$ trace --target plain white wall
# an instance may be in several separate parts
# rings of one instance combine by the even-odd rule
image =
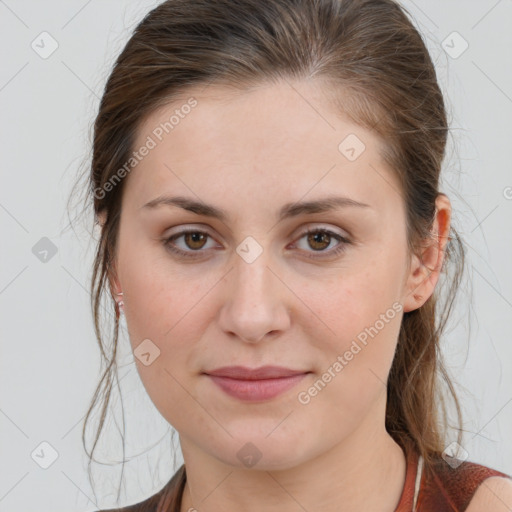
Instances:
[[[2,439],[0,491],[1,512],[52,512],[89,511],[113,505],[120,467],[108,464],[121,456],[115,421],[109,422],[110,433],[97,456],[105,463],[94,468],[98,484],[96,497],[89,486],[81,437],[82,421],[99,376],[99,359],[89,306],[89,284],[94,245],[86,226],[70,228],[65,205],[80,166],[88,161],[89,132],[110,67],[135,25],[158,2],[145,0],[46,0],[0,0],[0,38],[3,50],[0,76],[1,134],[2,147],[0,209],[3,246],[0,270],[0,304],[2,332],[0,423]],[[452,199],[455,224],[467,244],[469,273],[475,299],[468,301],[466,285],[444,345],[450,368],[459,386],[468,432],[464,446],[470,459],[512,474],[512,346],[509,327],[512,316],[512,174],[509,153],[512,139],[511,2],[491,0],[403,1],[427,38],[451,117],[453,130],[445,166],[443,189]],[[120,503],[136,503],[162,487],[175,470],[168,426],[146,396],[130,357],[126,335],[123,330],[121,382],[126,413],[126,456],[133,458],[125,467],[126,484]]]

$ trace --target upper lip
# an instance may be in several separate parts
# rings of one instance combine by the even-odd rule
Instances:
[[[204,372],[207,374],[213,376],[225,377],[242,380],[260,380],[267,379],[288,377],[301,374],[308,373],[308,371],[300,370],[296,370],[284,367],[274,366],[264,366],[256,368],[250,368],[242,366],[227,366]]]

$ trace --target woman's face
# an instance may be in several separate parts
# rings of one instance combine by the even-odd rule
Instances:
[[[178,430],[185,455],[194,451],[231,465],[272,469],[289,468],[326,452],[344,441],[366,442],[384,429],[386,385],[404,310],[413,309],[407,301],[413,288],[409,280],[405,212],[397,181],[379,155],[380,143],[376,136],[336,114],[317,83],[297,82],[292,86],[283,82],[240,93],[218,86],[197,89],[153,113],[140,128],[134,148],[137,161],[125,182],[114,285],[123,291],[126,320],[138,370],[148,394],[162,415]],[[242,366],[250,369],[274,365],[298,372],[294,377],[247,382],[208,375],[221,367]],[[182,207],[171,201],[179,195]]]

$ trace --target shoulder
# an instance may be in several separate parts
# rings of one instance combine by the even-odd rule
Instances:
[[[467,512],[509,512],[512,508],[512,478],[496,476],[492,476],[484,480],[480,485],[474,495],[467,509]]]
[[[462,461],[455,459],[446,460],[439,456],[433,462],[425,478],[422,482],[420,494],[423,506],[420,510],[442,512],[510,512],[512,505],[512,478],[506,474],[484,465],[469,461]]]

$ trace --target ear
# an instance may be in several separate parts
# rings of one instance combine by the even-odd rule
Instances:
[[[115,266],[111,266],[108,271],[107,279],[111,295],[115,299],[118,293],[123,292],[121,287],[117,276],[117,272]],[[97,216],[97,224],[102,231],[105,224],[107,217],[106,211],[101,211]]]
[[[107,277],[111,295],[114,299],[115,300],[119,299],[118,295],[121,291],[122,293],[122,288],[119,282],[117,275],[116,269],[111,267],[109,270],[108,275]]]
[[[406,277],[403,302],[404,312],[412,311],[422,306],[433,293],[439,277],[444,259],[446,247],[449,237],[451,214],[451,205],[448,198],[445,194],[439,193],[436,199],[436,212],[434,221],[432,226],[430,238],[424,240],[420,254],[416,254],[412,255],[409,269],[409,273]]]
[[[97,219],[96,225],[97,224],[101,227],[99,228],[103,228],[104,225],[107,217],[106,212],[106,211],[99,212],[96,217]]]

